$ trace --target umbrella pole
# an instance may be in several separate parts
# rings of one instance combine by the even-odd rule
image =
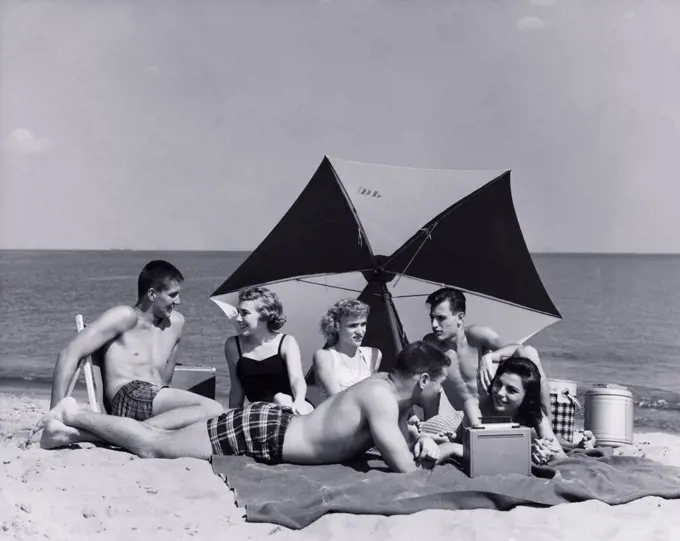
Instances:
[[[396,309],[392,300],[392,296],[384,282],[382,284],[383,299],[385,303],[392,333],[396,352],[398,354],[402,349],[406,341],[402,331],[401,330],[401,325],[396,312]]]

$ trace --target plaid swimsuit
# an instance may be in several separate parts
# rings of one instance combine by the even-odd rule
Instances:
[[[135,380],[120,388],[116,393],[111,404],[111,415],[131,418],[140,421],[144,421],[153,415],[152,408],[152,404],[155,397],[162,388],[166,388],[168,386],[159,386],[143,381]]]
[[[266,463],[275,464],[282,462],[282,450],[286,430],[294,414],[292,408],[272,403],[262,402],[254,402],[245,407],[231,410],[207,421],[207,427],[213,455],[244,455]]]

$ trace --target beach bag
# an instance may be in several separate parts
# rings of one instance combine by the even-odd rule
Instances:
[[[552,429],[556,436],[560,437],[569,442],[573,442],[576,414],[582,409],[576,397],[577,389],[577,385],[574,381],[560,380],[548,380],[550,393],[552,424]]]

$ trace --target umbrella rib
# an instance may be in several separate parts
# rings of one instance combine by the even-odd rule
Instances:
[[[451,286],[449,287],[455,287],[461,291],[473,295],[489,300],[498,302],[532,312],[556,318],[562,320],[563,318],[547,312],[529,307],[510,301],[482,293],[457,286]],[[442,287],[449,286],[449,284],[438,282],[436,282],[401,273],[396,273],[401,277],[405,276],[410,279],[419,282],[431,284],[435,286]],[[429,294],[420,294],[398,295],[393,294],[392,297],[395,299],[421,297],[425,297]]]
[[[476,190],[451,205],[442,211],[423,227],[419,229],[419,232],[423,231],[429,234],[427,226],[429,224],[435,225],[445,217],[462,205],[477,197],[488,189],[491,185],[496,183],[505,173],[501,173],[501,174]],[[386,263],[387,264],[395,258],[398,254],[404,250],[414,242],[418,240],[416,234],[408,240],[391,255]]]
[[[355,289],[338,286],[321,283],[311,281],[302,279],[294,279],[296,281],[313,285],[335,289],[347,291],[355,293],[361,293],[361,291]]]
[[[337,183],[340,188],[353,215],[359,231],[358,240],[359,244],[361,244],[362,237],[364,238],[372,261],[375,266],[377,266],[377,260],[363,225],[360,219],[357,211],[345,187],[331,162],[329,160],[329,165]]]

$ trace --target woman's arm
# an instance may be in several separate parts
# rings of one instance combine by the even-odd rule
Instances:
[[[283,343],[281,349],[282,356],[286,363],[290,385],[293,393],[294,403],[304,402],[306,397],[307,387],[302,369],[301,354],[299,346],[295,338],[291,335],[287,335],[282,339]]]
[[[229,370],[230,378],[229,408],[238,408],[243,406],[245,398],[245,395],[242,387],[237,375],[237,364],[239,359],[239,355],[236,343],[237,337],[229,337],[225,343],[224,351]]]
[[[320,349],[315,352],[313,356],[313,361],[315,373],[317,379],[329,397],[338,393],[342,390],[337,382],[330,362],[331,358],[331,354],[328,350]]]
[[[550,450],[553,454],[553,458],[562,458],[566,457],[566,453],[560,444],[552,429],[549,419],[544,414],[539,424],[536,428],[536,432],[542,445]]]
[[[382,353],[380,349],[376,348],[371,348],[372,356],[371,354],[372,360],[375,356],[376,360],[372,368],[372,373],[377,373],[379,370],[382,359]]]

